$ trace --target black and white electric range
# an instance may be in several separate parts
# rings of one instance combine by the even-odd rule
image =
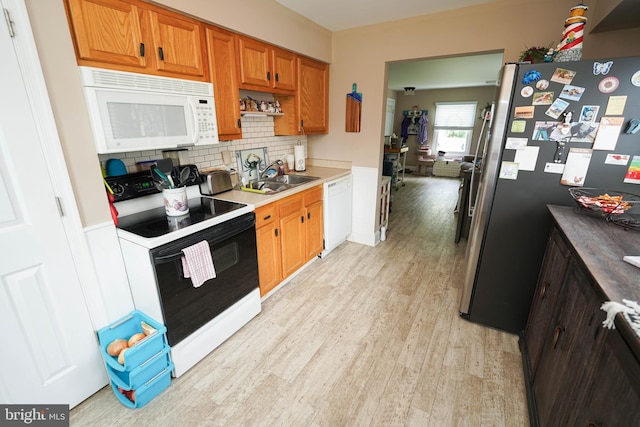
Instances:
[[[117,232],[135,306],[139,310],[165,324],[176,376],[180,376],[253,318],[261,311],[258,276],[255,230],[255,216],[252,206],[199,195],[200,178],[196,166],[188,166],[193,170],[187,186],[189,213],[176,217],[166,215],[161,192],[154,185],[150,174],[144,172],[106,179],[114,191],[115,205],[119,212]],[[184,256],[182,249],[207,240],[211,253],[216,275],[197,287],[184,274],[182,260]]]

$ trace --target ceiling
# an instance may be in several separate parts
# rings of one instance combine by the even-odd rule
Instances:
[[[503,53],[492,53],[490,54],[481,54],[447,58],[430,59],[426,60],[394,63],[389,63],[388,84],[388,89],[399,91],[404,91],[403,87],[414,87],[419,90],[468,87],[487,86],[497,86],[503,62]]]
[[[623,29],[636,28],[640,27],[640,19],[637,18],[640,14],[640,3],[636,0],[618,0],[618,2],[600,22],[599,21],[590,32],[594,33],[619,30]]]
[[[449,10],[476,5],[496,2],[501,0],[292,0],[275,0],[280,4],[332,31],[342,30]],[[390,64],[388,89],[402,91],[404,87],[414,87],[418,90],[495,85],[503,62],[502,53],[488,54],[395,63]]]
[[[482,4],[495,3],[504,0],[275,0],[279,3],[318,24],[332,31],[338,31],[368,25],[451,10]]]

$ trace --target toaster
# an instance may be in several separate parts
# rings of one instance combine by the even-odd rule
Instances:
[[[230,173],[224,170],[215,170],[201,174],[200,193],[206,196],[210,196],[227,191],[232,190],[232,183]]]

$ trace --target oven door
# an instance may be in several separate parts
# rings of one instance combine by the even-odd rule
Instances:
[[[209,228],[197,233],[151,250],[151,256],[154,267],[169,344],[173,346],[194,332],[259,286],[255,229],[255,214],[251,212]],[[193,286],[191,279],[184,277],[182,266],[183,249],[204,240],[209,243],[217,278],[206,281],[198,289]]]

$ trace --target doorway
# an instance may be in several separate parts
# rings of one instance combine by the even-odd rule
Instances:
[[[400,143],[408,147],[406,155],[406,172],[410,179],[406,181],[412,188],[403,188],[399,191],[419,191],[424,188],[430,191],[437,187],[443,190],[456,192],[450,196],[458,202],[453,206],[441,206],[440,208],[450,211],[455,225],[455,232],[449,237],[456,243],[467,236],[465,230],[469,227],[472,208],[468,206],[469,193],[473,191],[474,186],[470,184],[471,180],[460,168],[464,157],[451,161],[432,161],[426,162],[418,160],[430,159],[421,148],[430,147],[432,157],[436,156],[438,148],[434,140],[434,123],[437,104],[448,107],[470,103],[475,111],[470,111],[470,118],[473,124],[469,144],[465,148],[467,156],[475,154],[477,148],[485,143],[488,124],[484,112],[495,100],[498,94],[500,75],[503,63],[503,52],[489,52],[442,58],[430,58],[389,63],[388,70],[387,98],[395,100],[395,112],[392,125],[385,121],[385,135],[390,129],[401,139]],[[403,120],[408,116],[416,116],[416,112],[427,118],[426,141],[421,141],[426,135],[403,131]]]
[[[503,62],[503,52],[487,52],[447,57],[429,58],[392,62],[388,64],[387,99],[395,99],[395,111],[392,128],[394,133],[401,137],[402,123],[406,113],[416,110],[426,115],[428,120],[426,145],[430,145],[435,154],[433,127],[436,103],[476,101],[477,111],[469,148],[469,155],[474,153],[482,127],[483,118],[482,111],[496,99],[499,82],[499,77]],[[415,133],[409,132],[405,142],[408,147],[406,162],[407,169],[412,172],[416,171],[420,145]],[[412,90],[405,90],[405,88],[415,88]]]

